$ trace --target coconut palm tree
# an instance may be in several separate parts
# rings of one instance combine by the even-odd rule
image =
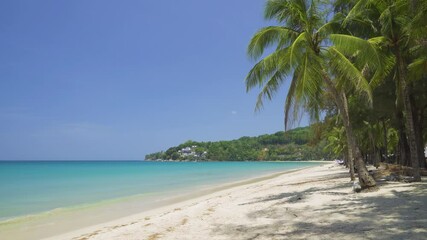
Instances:
[[[346,91],[352,91],[366,96],[367,102],[371,99],[371,93],[370,86],[361,71],[362,67],[368,72],[381,66],[380,58],[370,42],[361,39],[351,38],[353,44],[366,49],[362,55],[353,48],[348,49],[347,41],[351,36],[340,34],[331,34],[332,30],[340,26],[338,21],[327,21],[320,13],[319,9],[323,9],[327,6],[319,6],[319,1],[293,0],[268,0],[265,7],[265,19],[274,20],[280,25],[262,28],[252,38],[248,47],[248,55],[257,60],[260,59],[249,72],[246,78],[247,91],[257,86],[261,88],[256,107],[258,110],[262,107],[264,99],[272,99],[282,84],[289,79],[290,84],[285,103],[285,128],[287,128],[290,121],[298,115],[298,111],[303,109],[309,112],[314,119],[318,117],[323,95],[325,91],[332,96],[341,117],[345,130],[349,147],[353,155],[361,186],[365,188],[376,186],[375,180],[369,175],[357,144],[350,121]],[[264,56],[265,50],[275,46],[270,54]],[[355,61],[349,61],[348,54]],[[336,43],[331,46],[331,41]],[[373,75],[378,77],[378,73]]]
[[[378,47],[388,52],[394,59],[394,66],[393,76],[396,82],[397,97],[403,108],[403,113],[405,125],[405,130],[409,146],[413,170],[414,181],[421,181],[419,163],[421,159],[419,145],[417,139],[416,131],[417,127],[414,118],[414,107],[411,101],[411,95],[413,92],[411,88],[410,74],[417,75],[427,74],[425,54],[414,59],[415,53],[425,52],[426,48],[425,40],[426,35],[425,31],[426,27],[427,1],[389,0],[358,0],[355,5],[346,18],[345,23],[354,22],[362,22],[376,25],[378,30],[378,35],[375,39]]]

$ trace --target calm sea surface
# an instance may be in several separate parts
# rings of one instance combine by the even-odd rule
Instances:
[[[319,165],[319,163],[309,162],[158,162],[124,161],[34,161],[21,162],[7,161],[0,162],[0,221],[12,218],[45,212],[60,208],[69,208],[86,204],[93,204],[101,201],[118,199],[136,195],[152,195],[188,191],[258,176],[293,169]]]

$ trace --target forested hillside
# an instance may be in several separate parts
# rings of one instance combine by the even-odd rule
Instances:
[[[255,137],[243,137],[236,140],[212,142],[201,142],[189,141],[161,152],[149,154],[145,156],[145,160],[200,160],[223,161],[234,161],[257,160],[263,161],[274,160],[316,160],[329,157],[322,150],[324,144],[311,144],[312,132],[308,126],[303,128],[298,128],[285,132],[281,131],[274,134],[267,134]]]

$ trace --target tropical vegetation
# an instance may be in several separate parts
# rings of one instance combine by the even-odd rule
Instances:
[[[211,142],[204,142],[188,141],[179,145],[160,152],[149,154],[145,156],[145,160],[182,160],[225,161],[273,161],[277,160],[286,161],[330,159],[331,155],[323,150],[326,142],[315,143],[311,140],[314,139],[312,129],[308,127],[303,128],[298,128],[285,132],[281,131],[274,134],[266,134],[255,137],[242,137],[236,140]],[[189,149],[189,152],[184,154],[182,149]]]
[[[260,92],[257,100],[256,109],[262,108],[264,99],[271,99],[278,94],[283,84],[288,81],[289,87],[284,100],[285,130],[303,113],[307,113],[323,137],[329,143],[325,146],[331,153],[344,157],[350,170],[350,176],[353,180],[356,172],[360,183],[363,188],[373,187],[377,184],[367,170],[366,163],[370,162],[377,166],[380,161],[392,162],[412,168],[413,181],[421,181],[420,168],[427,167],[423,149],[426,144],[427,78],[427,0],[267,0],[263,16],[276,25],[264,27],[254,34],[248,46],[248,55],[257,61],[246,77],[247,91],[257,87]]]

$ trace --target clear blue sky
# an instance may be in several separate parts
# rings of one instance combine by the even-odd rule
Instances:
[[[245,75],[254,63],[246,55],[246,47],[251,37],[259,28],[268,24],[262,17],[264,0],[183,0],[179,1],[167,0],[112,1],[100,0],[47,0],[41,1],[1,0],[0,5],[0,160],[130,160],[143,159],[145,154],[166,149],[187,140],[206,141],[229,140],[245,136],[251,136],[283,130],[283,103],[285,91],[280,94],[259,113],[254,112],[257,90],[246,93],[244,82]]]

